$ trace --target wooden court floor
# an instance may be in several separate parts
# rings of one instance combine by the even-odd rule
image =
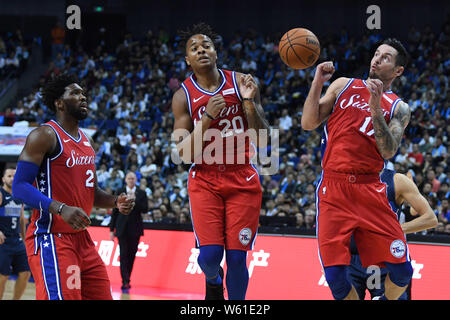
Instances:
[[[114,300],[203,300],[203,295],[193,293],[179,292],[165,289],[141,287],[133,287],[129,293],[124,293],[120,290],[120,286],[112,285],[112,296]],[[28,282],[27,286],[21,300],[36,300],[35,290],[35,286],[34,282]],[[5,291],[3,296],[3,300],[12,300],[13,295],[15,280],[7,280],[5,287]]]
[[[32,282],[28,282],[27,286],[23,295],[20,300],[36,300],[35,291],[35,284]],[[7,280],[5,287],[5,290],[3,296],[3,300],[11,300],[13,296],[15,281],[16,280]]]

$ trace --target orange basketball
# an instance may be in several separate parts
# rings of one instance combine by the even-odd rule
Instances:
[[[285,64],[294,69],[304,69],[310,67],[318,60],[320,53],[320,44],[318,39],[310,30],[303,28],[294,28],[284,34],[279,43],[279,53],[282,60]]]

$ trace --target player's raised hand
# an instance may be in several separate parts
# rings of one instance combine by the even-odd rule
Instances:
[[[206,112],[210,115],[215,118],[219,115],[220,111],[226,106],[226,103],[223,96],[221,94],[217,94],[209,99],[208,103],[206,107]]]
[[[238,86],[239,86],[239,91],[241,95],[242,98],[247,98],[251,99],[255,97],[257,90],[257,86],[256,82],[253,77],[249,74],[244,74],[246,75],[241,75]]]
[[[117,201],[117,207],[120,213],[127,215],[130,213],[133,208],[135,204],[135,197],[130,197],[125,194],[126,193],[122,193],[118,196]]]
[[[0,231],[0,245],[4,243],[6,239],[5,235]]]
[[[72,227],[73,229],[78,230],[83,229],[89,226],[91,222],[91,221],[89,217],[82,209],[78,207],[74,207],[65,205],[62,209],[61,214],[62,219]]]
[[[332,61],[325,61],[327,62],[320,63],[316,68],[314,79],[321,82],[322,84],[331,79],[331,78],[335,71],[335,68]]]
[[[414,182],[414,179],[411,171],[408,171],[406,174],[406,175],[410,180]]]
[[[383,92],[383,83],[381,80],[377,79],[367,79],[366,84],[367,82],[367,87],[370,92],[369,106],[372,108],[375,107],[379,107],[381,99]]]

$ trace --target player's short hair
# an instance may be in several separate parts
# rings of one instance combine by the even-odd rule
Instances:
[[[214,45],[215,45],[219,37],[219,35],[213,30],[211,26],[203,22],[198,23],[194,25],[183,30],[178,31],[178,34],[180,38],[180,44],[185,47],[186,47],[188,40],[193,36],[197,34],[201,34],[205,35],[211,39]]]
[[[381,43],[385,44],[390,46],[397,50],[398,54],[396,58],[395,65],[397,66],[401,66],[406,67],[407,65],[409,60],[409,56],[407,51],[403,45],[400,41],[394,38],[388,38]]]
[[[4,168],[3,172],[2,173],[2,177],[4,177],[6,173],[7,170],[16,170],[16,166],[11,164],[10,165],[6,165]]]
[[[56,112],[56,108],[54,102],[58,99],[64,94],[65,88],[69,85],[77,82],[77,79],[75,75],[65,73],[56,76],[51,79],[45,84],[41,90],[42,99],[44,103],[51,111]]]

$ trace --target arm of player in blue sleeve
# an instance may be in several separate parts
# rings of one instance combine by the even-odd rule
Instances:
[[[47,197],[43,194],[36,188],[32,185],[38,174],[39,170],[39,166],[34,163],[26,161],[18,161],[17,166],[16,172],[14,178],[12,188],[13,197],[18,199],[24,203],[34,208],[42,210],[45,212],[49,212],[49,206],[53,200]]]

